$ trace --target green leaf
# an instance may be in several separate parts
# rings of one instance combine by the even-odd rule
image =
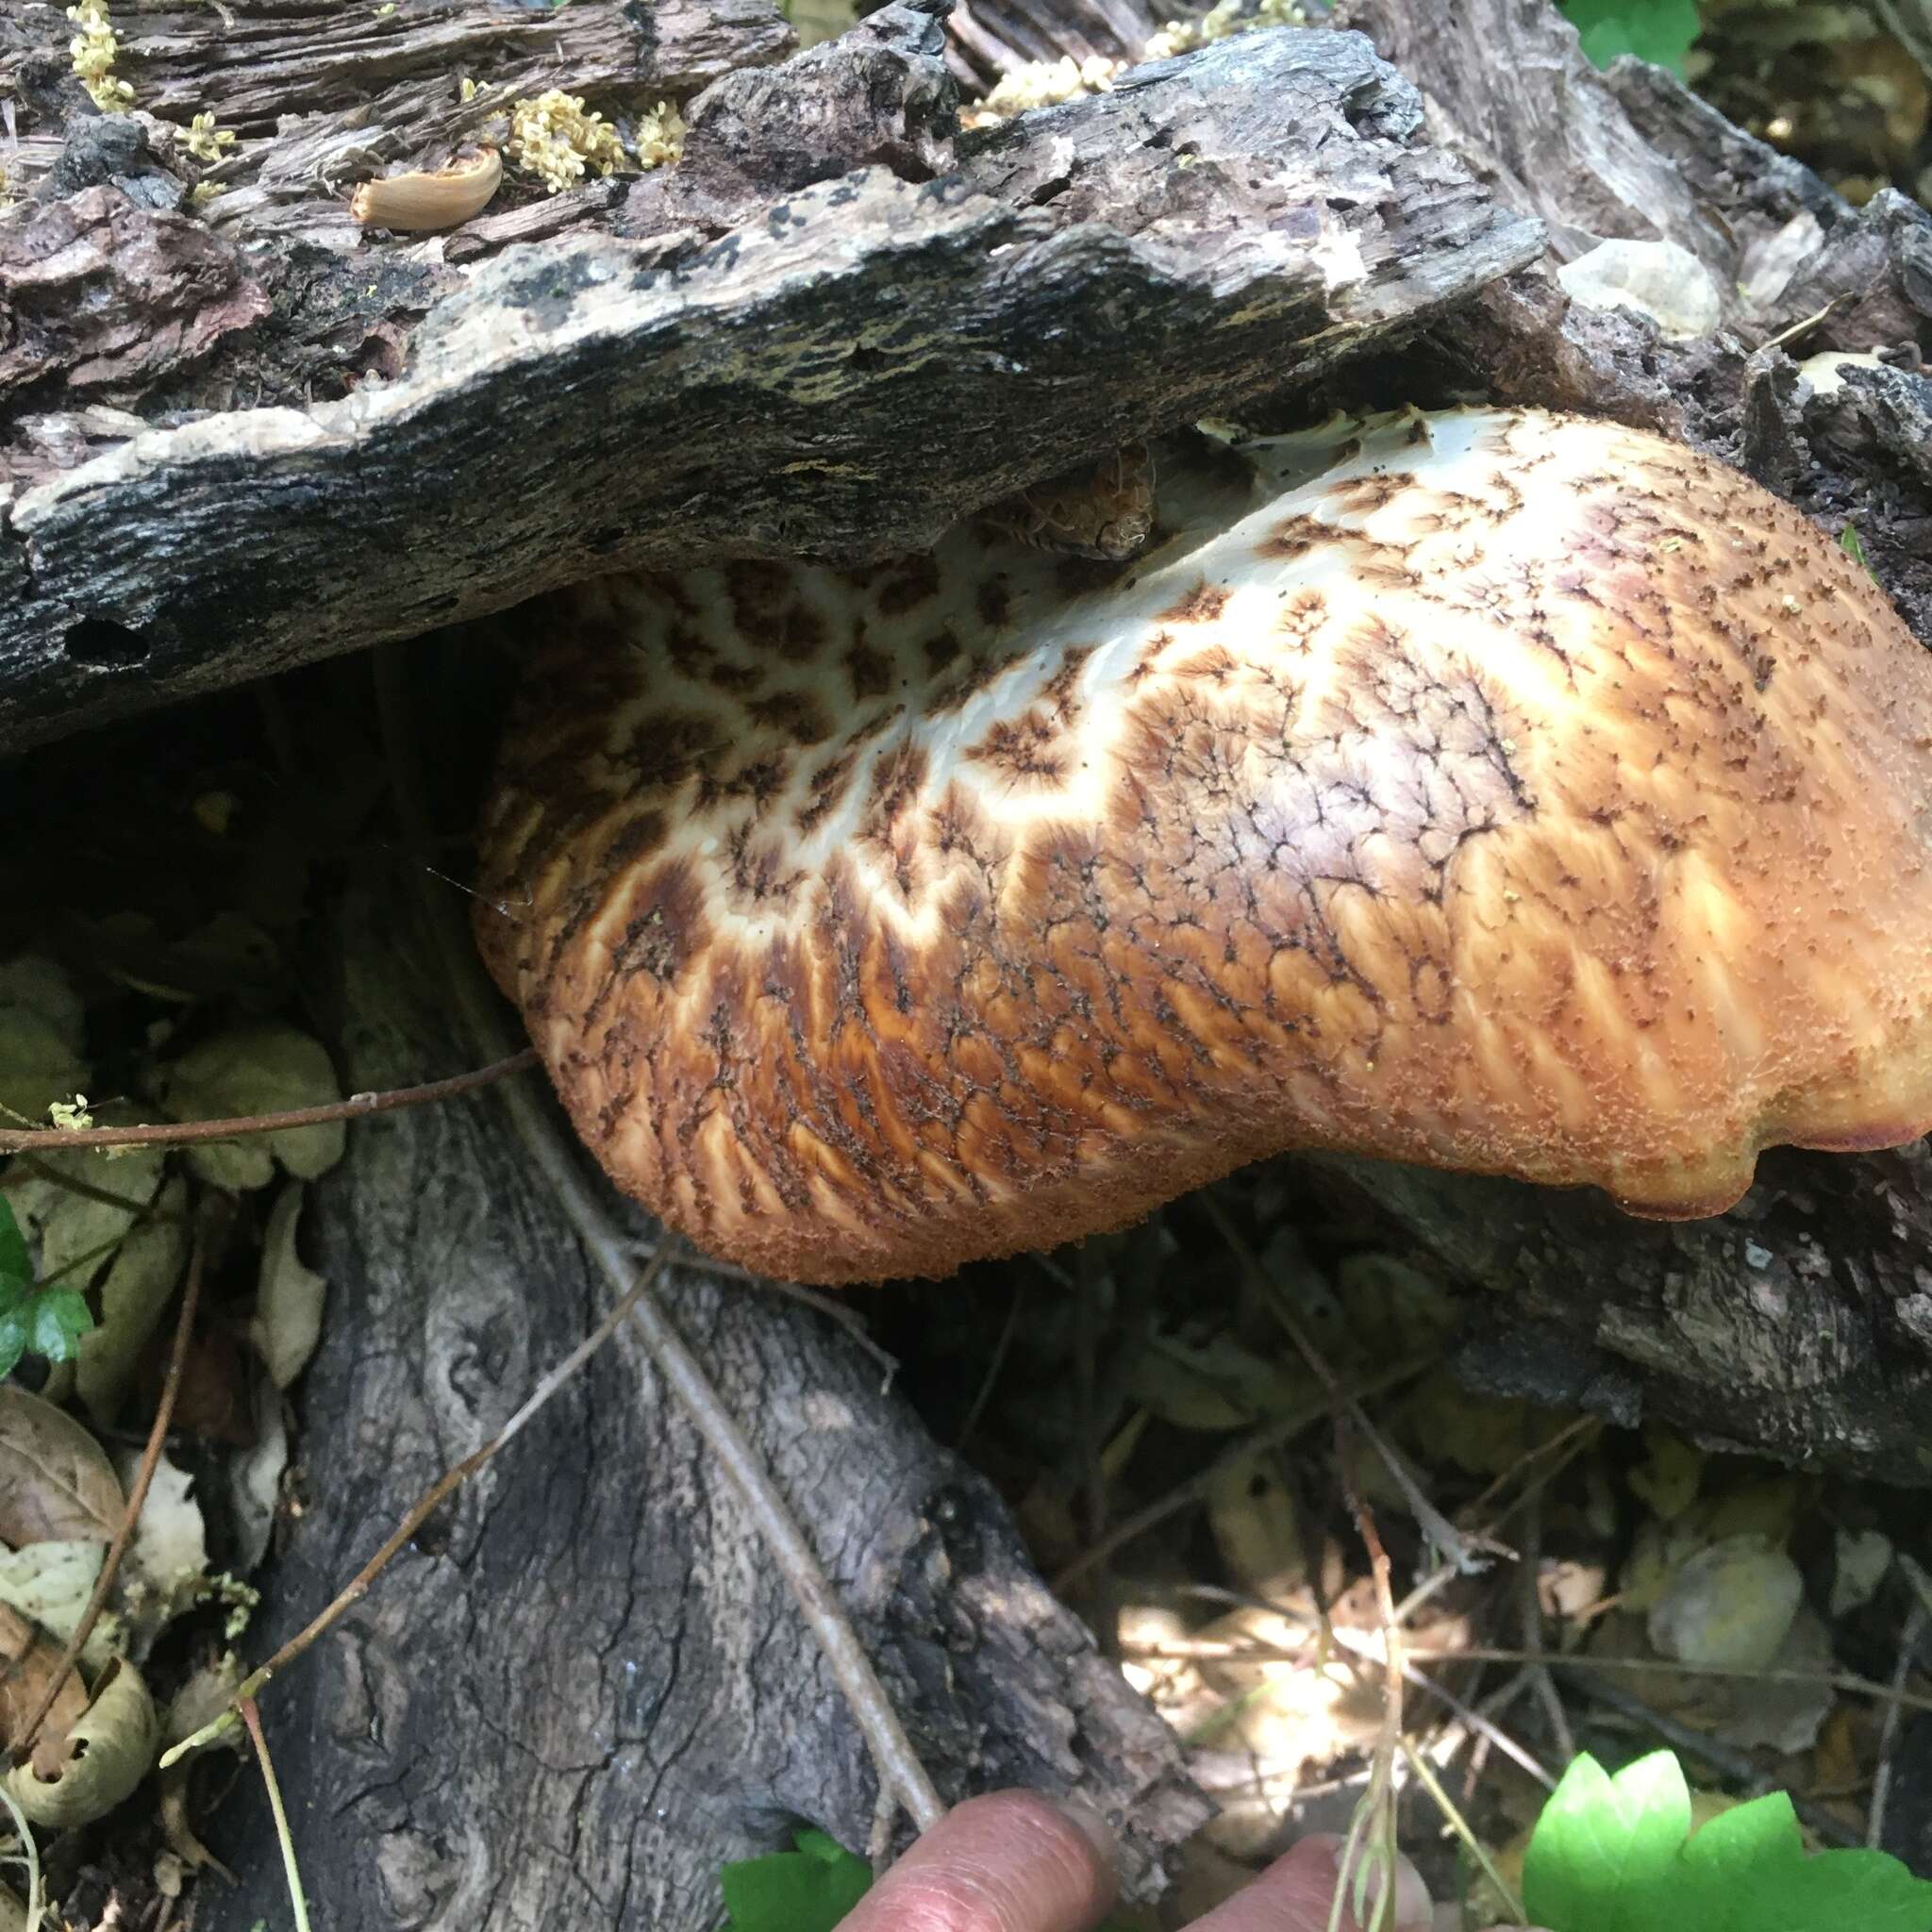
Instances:
[[[1932,1932],[1932,1883],[1917,1878],[1899,1859],[1874,1850],[1832,1850],[1806,1858],[1780,1885],[1753,1892],[1756,1916],[1748,1922],[1753,1932],[1838,1932],[1838,1928],[1857,1927],[1859,1932]],[[1741,1915],[1737,1922],[1741,1928],[1748,1923]]]
[[[1525,1857],[1523,1901],[1530,1921],[1556,1932],[1650,1932],[1675,1922],[1662,1903],[1671,1890],[1679,1849],[1689,1836],[1691,1813],[1688,1787],[1674,1754],[1664,1751],[1636,1761],[1611,1779],[1587,1753],[1576,1757],[1542,1810]]]
[[[1686,58],[1702,29],[1695,0],[1561,0],[1561,10],[1578,31],[1585,54],[1597,67],[1607,67],[1621,55],[1628,54],[1683,75]]]
[[[1762,1897],[1782,1895],[1806,1855],[1791,1801],[1785,1792],[1774,1792],[1719,1814],[1701,1826],[1679,1850],[1677,1880],[1672,1891],[1673,1907],[1710,1932],[1754,1932],[1764,1924]]]
[[[1841,548],[1857,563],[1862,567],[1873,582],[1878,583],[1879,579],[1869,562],[1861,538],[1855,525],[1848,524],[1843,527],[1839,541]]]
[[[79,1339],[95,1325],[84,1294],[72,1289],[46,1289],[36,1293],[29,1304],[30,1332],[27,1346],[51,1363],[64,1362],[74,1357]]]
[[[870,1867],[820,1831],[805,1829],[795,1835],[797,1850],[724,1865],[719,1876],[733,1932],[831,1932],[865,1893],[873,1881]]]
[[[1932,1932],[1932,1887],[1883,1852],[1846,1850],[1807,1856],[1790,1796],[1777,1791],[1721,1812],[1691,1834],[1689,1794],[1674,1757],[1659,1752],[1609,1779],[1592,1758],[1579,1757],[1553,1794],[1533,1835],[1524,1870],[1524,1906],[1532,1920],[1553,1932],[1640,1932],[1640,1928],[1680,1927],[1713,1932]]]
[[[0,1194],[0,1378],[9,1374],[27,1351],[40,1354],[51,1362],[66,1361],[74,1357],[78,1337],[93,1326],[93,1320],[83,1294],[69,1289],[36,1290],[28,1249],[8,1199]]]
[[[10,1203],[4,1194],[0,1194],[0,1282],[18,1282],[24,1286],[32,1282],[32,1267],[25,1241],[19,1227]]]

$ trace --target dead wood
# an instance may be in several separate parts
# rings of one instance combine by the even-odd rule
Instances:
[[[1932,486],[1909,431],[1932,405],[1924,355],[1932,341],[1932,214],[1888,189],[1856,210],[1804,166],[1739,130],[1663,71],[1624,58],[1606,75],[1590,67],[1573,28],[1551,7],[1486,0],[1444,9],[1399,0],[1346,0],[1340,17],[1360,28],[1425,94],[1428,127],[1509,207],[1547,224],[1548,258],[1486,287],[1469,314],[1436,342],[1435,379],[1449,389],[1641,423],[1746,468],[1837,532],[1852,524],[1877,576],[1923,641],[1932,638]],[[1662,339],[1645,319],[1569,303],[1552,270],[1609,237],[1674,242],[1703,262],[1723,302],[1724,327],[1685,344]],[[1885,352],[1896,369],[1852,374],[1841,395],[1798,402],[1783,379],[1782,427],[1772,436],[1760,386],[1797,358],[1830,350]],[[1411,390],[1429,383],[1427,358],[1403,370]]]
[[[863,1852],[874,1814],[873,1770],[858,1733],[739,1501],[627,1330],[437,1519],[333,1634],[266,1693],[264,1711],[319,1923],[501,1932],[564,1922],[703,1932],[716,1923],[719,1861],[789,1844],[788,1824],[809,1819]],[[768,1290],[679,1267],[666,1298],[788,1494],[806,1507],[821,1557],[943,1796],[1016,1783],[1081,1794],[1130,1826],[1131,1877],[1140,1888],[1207,1810],[1180,1773],[1180,1746],[1039,1580],[991,1488],[936,1444],[837,1324]],[[493,1435],[544,1371],[595,1325],[608,1296],[491,1096],[393,1115],[353,1135],[347,1163],[320,1189],[321,1260],[333,1283],[323,1346],[302,1387],[305,1507],[271,1583],[271,1638],[284,1636],[327,1601],[438,1473]],[[348,1083],[375,1089],[461,1058],[415,879],[398,863],[360,878],[334,920]],[[197,1924],[237,1932],[287,1912],[251,1788],[223,1816],[246,1840],[240,1891],[204,1888]]]
[[[952,85],[935,12],[890,6],[841,41],[772,73],[734,72],[692,103],[687,159],[672,174],[572,197],[565,233],[453,263],[527,234],[535,219],[510,205],[464,238],[354,242],[339,195],[350,176],[305,172],[299,224],[281,142],[266,136],[236,217],[196,232],[197,255],[169,226],[186,218],[132,207],[122,215],[158,266],[142,288],[92,259],[41,351],[38,419],[16,418],[11,466],[18,479],[0,500],[0,746],[476,613],[601,569],[727,554],[879,556],[926,545],[951,520],[1120,441],[1183,423],[1378,344],[1392,344],[1531,258],[1534,225],[1504,214],[1419,132],[1416,94],[1361,40],[1324,32],[1274,32],[1144,71],[1110,94],[961,142],[952,141]],[[279,55],[262,71],[215,68],[198,91],[178,36],[156,36],[152,73],[161,100],[245,102],[249,124],[329,111]],[[337,156],[434,159],[462,130],[458,105],[393,141],[375,137],[399,83],[340,52],[333,85],[367,91],[356,110],[334,109]],[[118,303],[204,360],[181,359],[168,383],[150,357],[132,386],[96,379],[112,372],[71,310],[105,273]],[[66,458],[99,446],[69,419],[74,403],[130,408],[161,424],[76,469]],[[0,300],[23,301],[24,233],[48,213],[27,207],[0,226]],[[191,328],[199,281],[215,280],[222,315]],[[568,15],[627,21],[632,12],[587,0]],[[770,44],[746,27],[737,52],[763,58]]]
[[[1932,1151],[1923,1142],[1894,1153],[1853,1158],[1775,1150],[1761,1158],[1758,1182],[1737,1209],[1715,1219],[1674,1224],[1634,1223],[1592,1191],[1566,1191],[1382,1164],[1323,1162],[1324,1175],[1344,1174],[1370,1221],[1426,1270],[1476,1289],[1456,1370],[1470,1385],[1561,1407],[1583,1407],[1626,1426],[1660,1419],[1707,1447],[1754,1452],[1802,1467],[1932,1486]]]

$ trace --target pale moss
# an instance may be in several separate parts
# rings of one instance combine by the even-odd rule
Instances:
[[[1108,90],[1125,64],[1094,55],[1081,63],[1067,56],[1057,61],[1031,61],[1003,76],[981,101],[962,110],[962,125],[970,128],[993,125],[1030,110]]]
[[[686,134],[686,126],[676,103],[662,101],[640,116],[635,138],[636,158],[640,165],[646,169],[674,164],[681,158]]]
[[[508,150],[512,160],[525,172],[543,181],[551,193],[579,184],[589,169],[608,177],[627,159],[617,130],[593,110],[586,111],[583,99],[553,89],[533,99],[520,99],[512,105]]]
[[[105,113],[118,112],[130,105],[135,95],[130,84],[114,76],[112,71],[119,45],[107,11],[106,0],[80,0],[66,9],[68,18],[80,29],[70,43],[74,73],[82,82],[96,107]]]
[[[201,112],[192,117],[185,143],[189,153],[205,163],[212,164],[222,159],[223,151],[235,145],[236,135],[231,131],[219,128],[214,112]]]
[[[1240,33],[1268,27],[1304,25],[1307,17],[1298,0],[1220,0],[1204,15],[1184,21],[1170,21],[1146,43],[1141,58],[1149,61],[1166,58]]]
[[[1069,56],[1056,61],[1032,61],[1005,75],[980,101],[962,109],[961,124],[970,129],[994,125],[1027,110],[1108,91],[1129,64],[1095,56],[1077,63]],[[1300,0],[1219,0],[1206,14],[1183,21],[1171,21],[1145,43],[1140,58],[1143,62],[1163,59],[1240,33],[1265,27],[1304,25],[1307,18]]]

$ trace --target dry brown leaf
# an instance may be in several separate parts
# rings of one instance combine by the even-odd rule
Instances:
[[[0,1387],[0,1540],[16,1547],[45,1541],[112,1540],[125,1509],[125,1498],[105,1451],[82,1424],[50,1403],[12,1387]]]
[[[29,1720],[62,1653],[25,1618],[0,1603],[0,1749],[11,1752],[21,1727]],[[71,1674],[47,1714],[41,1735],[63,1737],[87,1707],[88,1695],[78,1676]]]

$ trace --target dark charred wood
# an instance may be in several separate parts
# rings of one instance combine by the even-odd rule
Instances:
[[[89,398],[137,412],[155,426],[75,470],[56,467],[82,438],[14,425],[0,549],[0,748],[492,608],[602,569],[733,554],[874,558],[927,544],[955,518],[1085,458],[1407,338],[1541,252],[1536,225],[1500,211],[1452,160],[1422,142],[1418,96],[1355,35],[1257,32],[1137,74],[1115,91],[953,144],[950,83],[935,14],[895,6],[789,69],[733,75],[692,103],[687,159],[623,198],[592,189],[574,227],[514,246],[549,210],[486,216],[495,253],[453,266],[454,239],[346,245],[340,200],[281,201],[279,136],[252,176],[211,206],[265,195],[201,239],[226,283],[266,290],[272,309],[248,328],[178,330],[204,358]],[[0,224],[0,276],[18,249],[22,222],[56,220],[59,204]],[[152,301],[125,319],[159,330]],[[399,157],[425,158],[415,123]],[[72,646],[111,633],[112,656]]]

